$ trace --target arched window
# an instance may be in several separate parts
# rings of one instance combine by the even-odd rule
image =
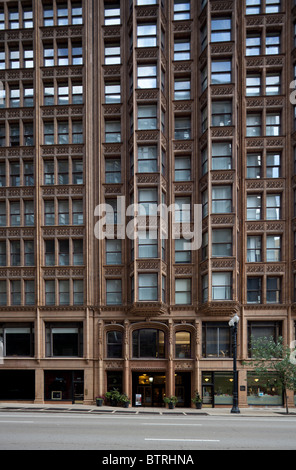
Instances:
[[[111,331],[107,332],[107,357],[110,358],[121,358],[122,356],[122,332],[118,331]]]
[[[177,333],[176,331],[175,350],[175,357],[178,358],[191,358],[191,333],[187,331],[178,331]]]
[[[133,346],[132,354],[134,358],[165,358],[165,335],[163,331],[156,329],[140,329],[134,331],[132,337],[132,348]]]

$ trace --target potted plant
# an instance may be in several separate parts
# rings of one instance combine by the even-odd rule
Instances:
[[[100,396],[96,397],[96,405],[98,406],[102,406],[104,401],[104,397],[103,396]]]
[[[193,396],[192,401],[195,405],[197,410],[202,408],[202,400],[199,393],[197,392],[199,391],[196,391],[194,397]]]
[[[120,403],[122,403],[123,407],[128,408],[130,403],[130,400],[126,394],[122,394],[120,397]]]
[[[108,401],[110,404],[110,406],[117,406],[120,400],[120,396],[121,396],[120,392],[116,389],[111,390],[113,391],[107,392],[106,392],[105,396]]]
[[[174,409],[174,408],[178,401],[178,398],[175,396],[172,396],[168,397],[164,397],[164,399],[163,399],[165,403],[169,405],[169,409]]]

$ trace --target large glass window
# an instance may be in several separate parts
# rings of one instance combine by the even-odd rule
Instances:
[[[133,331],[132,336],[132,342],[133,358],[165,358],[165,335],[163,331],[155,329],[147,329],[142,329]]]
[[[253,372],[247,372],[247,385],[248,389],[247,394],[247,401],[248,405],[256,405],[267,406],[265,405],[282,406],[283,404],[283,393],[281,385],[277,375],[273,373],[269,373],[268,377],[269,378],[265,379],[257,375]]]
[[[222,358],[231,356],[231,337],[230,330],[229,326],[227,322],[215,323],[217,322],[203,322],[202,333],[203,333],[202,340],[202,353],[203,357],[211,357]]]
[[[58,324],[46,324],[46,357],[82,357],[83,353],[83,328],[82,324],[60,323]]]
[[[0,325],[0,345],[2,345],[3,357],[21,356],[25,356],[32,357],[34,354],[34,329],[33,325],[29,324],[17,324],[6,324]]]

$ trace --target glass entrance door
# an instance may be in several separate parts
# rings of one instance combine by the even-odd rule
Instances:
[[[133,402],[134,406],[155,407],[164,407],[163,397],[165,396],[165,374],[145,373],[133,373]]]

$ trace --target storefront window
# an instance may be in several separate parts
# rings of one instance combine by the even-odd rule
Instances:
[[[232,405],[233,401],[233,372],[204,372],[202,378],[203,383],[202,390],[202,398],[204,406]]]
[[[252,372],[249,372],[247,376],[248,391],[247,396],[247,401],[248,405],[274,405],[283,406],[283,396],[281,384],[277,378],[276,374],[271,373],[265,378],[259,376]]]

